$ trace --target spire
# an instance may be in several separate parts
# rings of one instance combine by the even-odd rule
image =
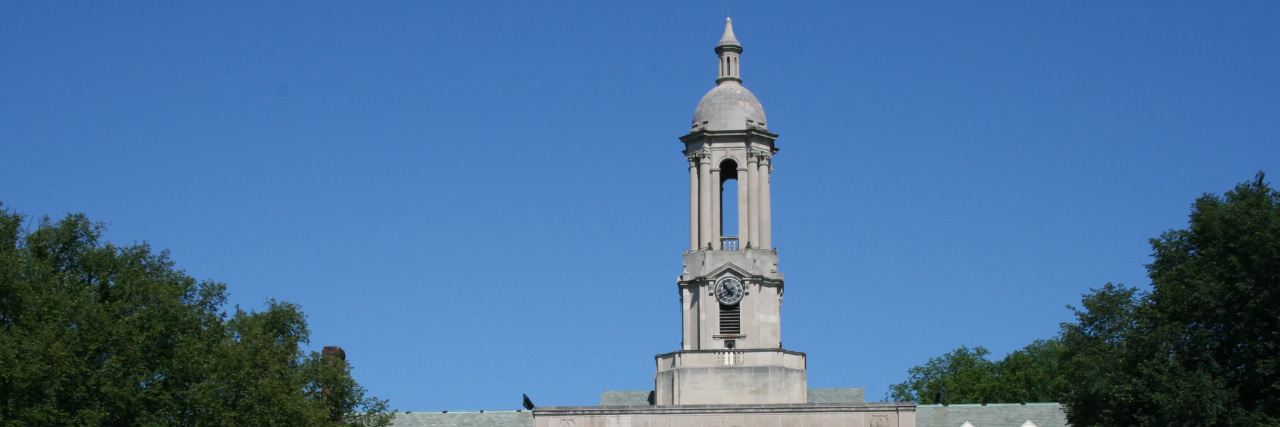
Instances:
[[[729,46],[734,46],[740,49],[742,48],[735,36],[733,31],[731,18],[726,18],[724,35],[717,45],[717,48]]]
[[[715,49],[719,57],[719,75],[716,81],[718,85],[728,82],[737,83],[741,83],[740,71],[738,61],[739,54],[744,50],[734,35],[731,18],[726,18],[724,34]]]

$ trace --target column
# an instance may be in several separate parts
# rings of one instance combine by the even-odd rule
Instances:
[[[771,249],[771,211],[770,188],[771,157],[766,156],[762,156],[759,164],[760,210],[761,249]]]
[[[737,172],[738,204],[738,227],[739,249],[744,248],[748,240],[749,228],[749,222],[747,218],[748,213],[749,193],[747,181],[748,174],[746,164],[741,164]]]
[[[690,177],[690,250],[697,250],[699,234],[698,230],[699,220],[698,215],[699,203],[698,194],[699,190],[698,181],[698,165],[696,157],[688,157]]]
[[[699,173],[698,177],[700,186],[699,202],[700,200],[699,217],[699,240],[697,245],[699,249],[705,249],[710,241],[711,237],[711,199],[710,158],[704,153],[700,153],[698,158],[699,162]]]
[[[759,207],[760,197],[758,181],[759,157],[754,153],[749,151],[748,156],[748,188],[749,198],[748,207],[749,229],[749,239],[747,243],[753,248],[760,248]]]
[[[721,172],[718,166],[711,169],[711,183],[712,187],[711,196],[711,212],[712,222],[711,231],[713,248],[717,250],[721,249],[719,237],[721,236],[722,219],[721,210],[721,195],[722,185],[720,177]]]

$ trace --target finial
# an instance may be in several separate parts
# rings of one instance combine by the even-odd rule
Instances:
[[[740,71],[738,61],[738,55],[744,50],[734,35],[731,18],[726,18],[724,35],[715,47],[715,51],[719,57],[719,76],[716,81],[718,85],[726,83],[741,83]]]

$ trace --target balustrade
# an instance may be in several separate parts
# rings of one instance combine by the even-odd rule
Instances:
[[[739,240],[737,236],[721,236],[720,239],[721,246],[720,250],[739,250]]]
[[[722,365],[729,366],[740,365],[744,364],[744,360],[743,353],[739,352],[719,352],[715,354],[715,358],[719,360]]]

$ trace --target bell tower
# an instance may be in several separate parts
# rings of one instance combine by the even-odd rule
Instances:
[[[771,246],[770,179],[777,135],[769,132],[763,106],[742,84],[739,61],[743,49],[733,31],[732,20],[726,19],[724,35],[714,49],[718,57],[718,84],[702,98],[695,110],[690,132],[681,137],[689,170],[690,248],[683,255],[683,270],[678,280],[682,317],[682,350],[657,356],[655,401],[658,405],[806,403],[805,354],[781,349],[780,318],[784,276],[777,271],[777,251]],[[736,182],[736,224],[728,224],[724,203],[726,182]]]

